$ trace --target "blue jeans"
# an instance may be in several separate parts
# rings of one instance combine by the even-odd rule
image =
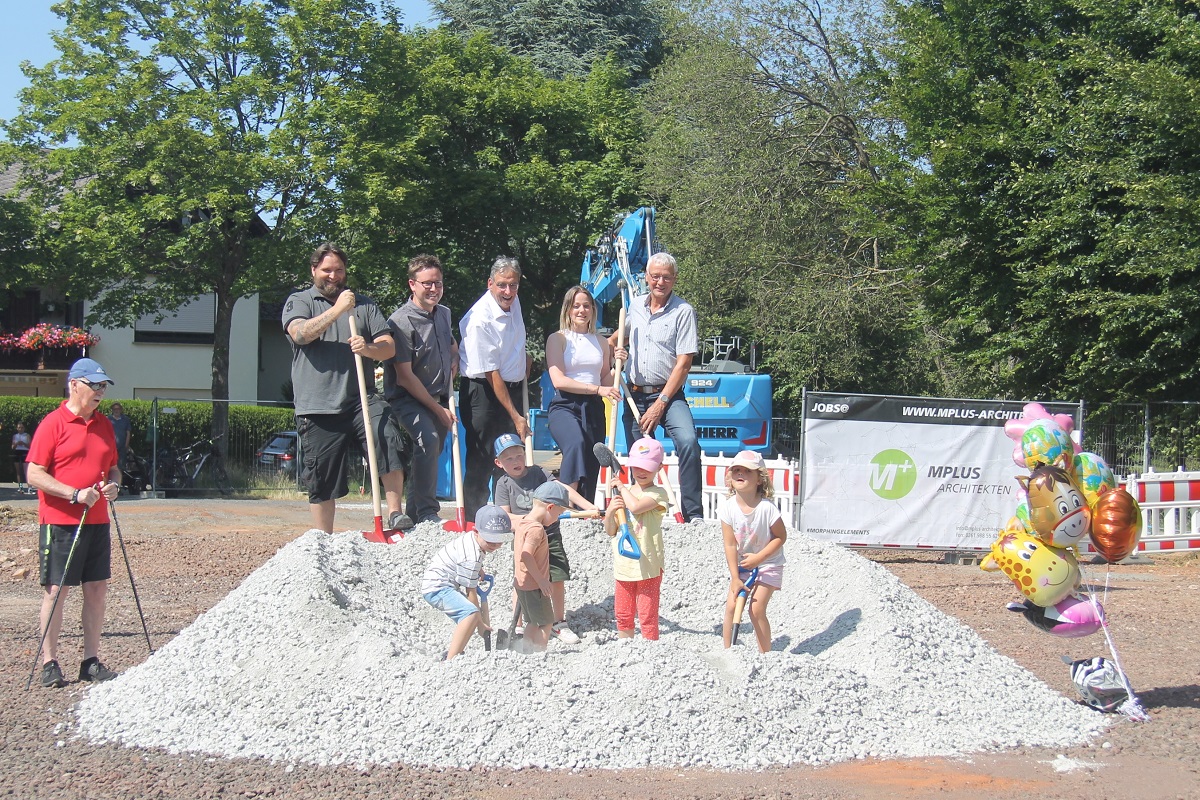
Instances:
[[[438,590],[423,594],[423,598],[433,607],[447,614],[456,624],[474,614],[481,610],[467,598],[453,587],[444,587]]]
[[[408,433],[414,445],[411,468],[408,473],[407,498],[405,507],[414,523],[437,517],[440,510],[440,504],[437,498],[437,485],[440,459],[448,429],[443,427],[430,410],[410,396],[389,401],[393,415]]]
[[[681,390],[669,403],[661,424],[672,441],[679,463],[680,502],[685,521],[703,517],[703,494],[701,452],[694,421],[688,404]],[[640,414],[644,414],[651,404],[658,399],[659,393],[649,394],[631,391],[631,395]],[[644,435],[637,431],[631,413],[624,413],[623,420],[628,445]]]

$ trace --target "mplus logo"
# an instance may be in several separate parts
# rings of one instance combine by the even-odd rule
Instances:
[[[929,467],[928,472],[928,477],[935,478],[943,478],[953,480],[976,480],[980,478],[982,473],[981,467],[977,466],[966,466],[934,465]]]
[[[883,499],[897,500],[907,495],[915,486],[918,471],[914,461],[905,452],[895,449],[880,451],[870,462],[869,484],[872,491]]]

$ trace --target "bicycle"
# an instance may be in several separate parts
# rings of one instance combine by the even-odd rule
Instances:
[[[179,450],[165,449],[160,451],[156,487],[169,491],[190,490],[195,488],[203,471],[208,467],[212,483],[222,495],[227,496],[233,493],[232,485],[224,464],[224,460],[212,439],[201,439]]]
[[[144,490],[149,488],[149,479],[150,470],[147,462],[131,450],[127,450],[121,472],[121,493],[138,495]]]

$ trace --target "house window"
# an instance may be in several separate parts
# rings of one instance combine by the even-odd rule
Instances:
[[[156,314],[147,314],[137,320],[134,326],[134,343],[164,343],[212,345],[214,341],[215,317],[215,295],[210,293],[196,298],[184,305],[161,320],[156,321]]]

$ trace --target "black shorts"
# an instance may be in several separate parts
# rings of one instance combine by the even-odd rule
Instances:
[[[361,412],[356,411],[339,414],[312,415],[297,417],[297,429],[301,437],[303,456],[301,479],[309,494],[309,503],[320,503],[345,496],[348,492],[348,476],[351,470],[351,443],[358,442],[363,458],[368,451]],[[380,475],[404,468],[406,453],[405,434],[382,399],[372,398],[369,407],[372,426],[376,432],[377,450],[377,464]]]
[[[571,579],[570,566],[564,546],[561,532],[556,534],[551,534],[547,536],[549,555],[549,573],[551,582],[567,581]]]
[[[78,527],[72,526],[44,524],[39,527],[39,548],[40,586],[60,585],[75,586],[88,582],[107,581],[111,576],[110,560],[111,552],[110,523],[84,524],[72,554],[71,549]],[[70,556],[70,568],[64,579],[63,571]]]

